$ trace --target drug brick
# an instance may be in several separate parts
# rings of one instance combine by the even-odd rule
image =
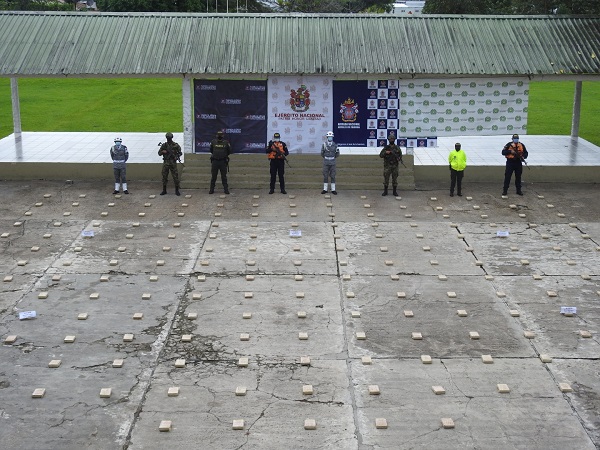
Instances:
[[[139,215],[137,216],[141,217],[145,217],[146,213],[142,212],[141,212],[137,214]]]
[[[467,311],[465,310],[457,310],[457,313],[459,317],[467,317],[468,315]]]
[[[439,262],[436,260],[430,260],[430,265],[439,265]]]
[[[165,261],[163,260],[157,260],[156,265],[159,266],[163,266],[165,265]]]
[[[254,275],[246,275],[245,279],[247,280],[245,281],[254,281],[255,278]]]
[[[118,358],[113,361],[112,366],[114,368],[122,368],[124,364],[124,359],[122,359]]]
[[[448,291],[447,294],[448,297],[451,298],[455,298],[457,297],[456,293],[452,291]]]
[[[163,252],[167,252],[171,251],[171,247],[169,246],[163,246],[162,250]],[[208,249],[207,250],[208,252]]]
[[[506,296],[505,292],[501,291],[497,291],[496,293],[497,297],[502,298],[506,297]]]
[[[377,223],[372,223],[371,226],[376,228],[377,227],[380,225]]]
[[[529,260],[525,259],[521,259],[520,261],[521,265],[528,265],[530,264]]]
[[[567,265],[575,265],[577,264],[576,261],[572,260],[568,260],[566,261]]]
[[[192,340],[192,335],[190,334],[185,334],[181,336],[181,341],[184,342],[191,342]]]
[[[364,332],[356,332],[356,338],[359,340],[366,340],[366,333]]]
[[[175,228],[179,228],[181,225],[182,224],[178,222],[174,222],[172,226]]]
[[[524,337],[528,339],[534,339],[536,336],[534,332],[530,331],[524,331]]]
[[[591,280],[591,276],[588,274],[581,274],[581,278],[584,280]]]
[[[305,419],[304,424],[304,429],[309,430],[314,430],[317,428],[316,421],[317,420],[311,419]]]
[[[414,317],[413,311],[409,310],[404,310],[404,316],[408,318],[410,318]]]
[[[169,387],[167,393],[168,397],[175,397],[179,395],[180,388],[178,387]]]
[[[124,333],[123,340],[125,342],[130,342],[134,340],[134,335],[130,333],[126,333],[125,335]]]
[[[393,261],[394,260],[385,260],[385,265],[388,266],[392,266],[394,264]]]
[[[52,360],[48,363],[48,367],[51,368],[56,368],[60,367],[62,361],[58,359],[56,360]]]
[[[522,213],[521,213],[517,215],[521,218],[526,218],[526,214]]]
[[[484,263],[482,261],[476,260],[475,263],[476,266],[480,267],[484,265]]]
[[[12,275],[8,275],[4,277],[3,281],[5,282],[9,282],[13,281],[13,277]]]
[[[313,387],[312,385],[303,385],[302,390],[303,395],[313,395],[314,392]]]
[[[551,357],[547,354],[540,354],[540,356],[539,357],[542,363],[552,363],[552,357]]]
[[[197,277],[197,281],[202,282],[204,282],[206,280],[206,276],[204,275],[198,275]]]
[[[370,365],[372,364],[372,360],[371,356],[363,356],[361,359],[362,364],[365,365]]]
[[[249,359],[246,357],[240,357],[238,361],[238,366],[241,367],[247,367],[249,363]]]
[[[152,275],[149,277],[149,281],[154,282],[158,281],[158,276],[156,275]]]
[[[45,394],[45,388],[37,388],[33,391],[32,396],[32,398],[43,398]]]
[[[340,266],[346,266],[348,265],[348,261],[346,260],[340,260],[339,263]]]
[[[63,266],[71,266],[72,262],[71,260],[66,260],[62,262]]]
[[[361,313],[358,311],[352,311],[351,313],[351,317],[354,318],[359,318],[361,317]]]
[[[139,312],[138,313],[134,313],[132,318],[135,320],[139,320],[143,319],[143,313]]]
[[[435,395],[440,395],[445,394],[446,391],[445,390],[442,386],[434,385],[435,386],[431,386],[432,390],[433,391]]]
[[[297,252],[301,250],[301,247],[297,245],[296,245],[294,246],[293,246],[292,250],[294,251],[298,251]]]
[[[431,249],[429,246],[424,246],[422,247],[423,251],[424,251],[428,252],[432,250]]]
[[[435,209],[437,210],[435,211],[442,211],[443,209],[443,207],[439,206],[438,205]]]
[[[376,417],[375,422],[376,429],[387,429],[388,427],[387,420],[384,418],[377,418]]]
[[[247,333],[241,333],[240,336],[240,341],[249,341],[250,337],[251,336]]]
[[[406,293],[404,292],[399,291],[398,293],[397,291],[397,298],[406,298]]]
[[[572,392],[573,390],[569,383],[559,383],[559,388],[561,392],[566,393]]]
[[[474,248],[470,246],[466,246],[468,247],[465,247],[465,251],[470,252],[474,252]]]
[[[0,233],[0,237],[3,238],[8,238],[10,235],[10,233],[6,232],[1,234]]]
[[[43,292],[38,293],[38,299],[47,299],[48,297],[48,292],[45,291]]]
[[[542,280],[543,277],[541,275],[537,274],[533,274],[532,277],[535,280]]]
[[[452,418],[443,418],[441,419],[442,427],[445,429],[450,429],[455,428],[455,424]]]
[[[557,295],[558,294],[554,291],[549,291],[551,290],[547,291],[548,298],[549,297],[556,297]]]
[[[89,298],[93,300],[95,300],[99,298],[99,293],[93,293],[89,295]]]
[[[438,275],[438,279],[442,281],[447,281],[448,279],[446,275]]]
[[[304,292],[296,292],[296,298],[304,298],[305,296]]]
[[[412,218],[412,214],[405,214],[405,218]]]
[[[487,219],[488,217],[488,215],[486,214],[481,214],[480,218],[481,217],[483,219]]]
[[[420,332],[412,332],[411,336],[413,340],[422,340],[423,338],[422,333]]]
[[[391,280],[396,281],[400,280],[399,279],[399,275],[395,274],[391,274],[390,276]]]
[[[176,235],[174,234],[169,234],[168,237],[168,239],[176,239]]]
[[[492,364],[493,362],[493,357],[490,355],[483,355],[481,356],[483,363],[488,364]]]
[[[200,300],[202,298],[202,294],[200,293],[193,293],[192,295],[192,299],[195,300]]]
[[[103,274],[105,275],[101,275],[100,280],[102,282],[108,282],[110,278],[109,275]]]
[[[477,205],[473,205],[473,209],[475,210],[479,210],[480,208],[481,207]]]
[[[507,384],[497,384],[497,389],[499,393],[510,393],[510,389]]]
[[[61,276],[62,277],[60,274],[56,274],[52,276],[52,281],[56,282],[61,280]]]
[[[43,206],[43,202],[36,202],[34,206],[36,207],[40,207]]]
[[[383,238],[383,234],[381,233],[376,233],[375,236],[377,238]]]
[[[380,251],[383,252],[388,252],[388,247],[380,247]]]
[[[485,275],[484,278],[489,281],[494,280],[494,276],[490,275]]]
[[[432,364],[432,360],[431,356],[427,355],[421,355],[421,357],[420,357],[423,364]]]
[[[303,280],[303,276],[301,275],[295,275],[294,278],[295,281],[301,281]]]
[[[178,212],[177,215],[179,217],[184,217],[185,215],[185,213],[183,212]]]
[[[50,239],[52,236],[52,234],[50,233],[45,233],[43,236],[44,239]]]
[[[349,281],[351,280],[351,276],[349,274],[346,274],[342,275],[342,280],[345,281]]]
[[[235,390],[235,395],[238,396],[245,396],[247,392],[247,390],[246,386],[237,386]]]
[[[470,339],[474,340],[478,340],[480,337],[479,333],[477,332],[469,332],[469,335]]]
[[[110,388],[102,388],[100,391],[100,395],[99,393],[100,398],[110,398],[112,393],[112,389]]]
[[[302,261],[300,260],[294,260],[293,263],[294,266],[300,266],[302,265]]]
[[[126,234],[126,239],[133,239],[134,235],[130,233],[128,234]]]
[[[110,266],[114,266],[118,265],[118,260],[114,259],[112,260],[110,260],[109,263]]]
[[[464,239],[465,237],[465,235],[461,233],[459,234],[457,234],[457,238],[460,239]]]
[[[557,217],[562,218],[566,217],[565,216],[565,214],[563,213],[557,213]]]
[[[520,312],[517,310],[509,310],[509,314],[513,317],[518,317],[520,316]]]
[[[184,368],[186,365],[186,360],[183,358],[178,358],[180,359],[176,359],[175,363],[175,367],[178,368]]]
[[[367,217],[374,217],[374,213],[369,213],[368,212]],[[334,213],[329,213],[332,214]]]
[[[308,333],[304,332],[300,332],[298,335],[299,340],[308,340]]]
[[[579,333],[580,337],[585,338],[590,338],[592,337],[592,333],[590,331],[584,330],[580,330]]]
[[[369,385],[368,388],[369,395],[380,395],[380,389],[378,385]]]
[[[27,265],[28,261],[29,260],[19,260],[17,263],[18,266],[23,266]]]
[[[4,344],[13,344],[17,339],[17,335],[8,335],[4,340]]]
[[[140,227],[140,222],[133,222],[132,225],[132,227]],[[100,225],[98,222],[98,226]]]
[[[309,366],[311,363],[310,357],[308,356],[302,356],[300,359],[300,364],[303,366]]]
[[[253,298],[253,293],[251,292],[245,292],[244,294],[244,298]]]
[[[19,227],[24,223],[20,221],[16,221],[18,222],[14,222],[13,226],[15,227]]]
[[[74,335],[68,335],[67,337],[66,335],[63,341],[66,343],[71,343],[75,342],[76,338]]]
[[[172,426],[172,422],[169,420],[162,420],[159,425],[159,431],[162,432],[170,432]]]
[[[126,247],[122,246],[120,247],[118,247],[117,250],[119,252],[124,252],[126,251]]]
[[[297,313],[297,317],[300,318],[306,318],[307,316],[307,315],[306,311],[298,311]]]
[[[252,317],[252,313],[250,312],[245,312],[242,314],[242,318],[245,319],[251,319]]]
[[[88,313],[79,313],[77,317],[77,320],[87,320],[89,316]]]

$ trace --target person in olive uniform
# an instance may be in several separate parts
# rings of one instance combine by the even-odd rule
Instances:
[[[169,170],[170,171],[175,185],[175,192],[178,197],[180,195],[179,186],[179,176],[176,162],[181,159],[180,158],[182,154],[181,148],[179,144],[173,141],[173,134],[169,131],[165,136],[167,141],[160,146],[158,153],[158,155],[163,157],[162,177],[163,189],[160,195],[168,194],[166,190],[168,179]]]
[[[389,180],[391,175],[392,181],[393,195],[398,197],[397,188],[398,184],[397,180],[399,172],[399,163],[402,162],[402,156],[401,149],[395,143],[395,134],[391,132],[388,137],[389,143],[382,148],[379,156],[384,159],[384,191],[381,196],[388,196]]]
[[[458,196],[462,196],[462,180],[467,163],[467,157],[465,152],[461,148],[461,144],[456,142],[454,151],[450,152],[448,159],[451,176],[450,196],[454,197],[454,190],[456,185]]]
[[[282,194],[286,194],[285,186],[284,173],[285,156],[289,155],[289,152],[286,143],[280,140],[280,133],[274,133],[273,140],[269,141],[266,150],[267,155],[270,162],[270,189],[269,194],[273,194],[275,186],[276,176],[279,177],[280,190]]]
[[[211,161],[211,178],[209,194],[213,194],[215,187],[217,175],[220,171],[221,175],[221,179],[225,194],[229,194],[227,177],[227,173],[229,160],[229,156],[232,152],[229,141],[225,140],[222,131],[218,131],[216,135],[216,139],[212,140],[210,145]]]
[[[519,140],[519,134],[514,134],[511,141],[505,145],[502,151],[502,155],[504,155],[506,159],[505,175],[502,195],[506,195],[509,187],[513,172],[515,175],[515,186],[517,195],[523,195],[521,183],[521,178],[523,167],[523,162],[528,156],[528,152],[523,144]]]

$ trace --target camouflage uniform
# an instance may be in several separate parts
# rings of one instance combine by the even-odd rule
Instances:
[[[177,191],[179,188],[179,176],[176,161],[181,157],[182,153],[180,145],[172,141],[163,143],[159,149],[158,154],[163,157],[162,178],[163,187],[166,187],[168,180],[168,175],[170,170]],[[167,154],[162,154],[163,150],[167,150]]]
[[[402,158],[401,148],[392,142],[383,147],[380,153],[380,158],[384,159],[384,195],[387,195],[387,190],[388,190],[390,175],[392,178],[392,184],[394,195],[397,195],[396,191],[398,184],[397,180],[399,172],[399,164]],[[387,154],[388,149],[392,153]]]

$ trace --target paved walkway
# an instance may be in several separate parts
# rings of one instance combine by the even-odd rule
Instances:
[[[600,209],[595,186],[535,184],[521,197],[499,198],[497,185],[465,184],[465,197],[448,198],[446,185],[402,193],[401,199],[371,191],[342,191],[335,197],[304,190],[269,196],[265,191],[234,191],[229,197],[184,190],[183,196],[159,196],[157,183],[131,183],[129,196],[113,197],[106,183],[29,182],[2,182],[3,200],[0,206],[0,338],[0,438],[4,449],[158,448],[249,449],[593,449],[600,446],[600,340]],[[19,312],[36,311],[36,319],[18,320]],[[572,317],[561,313],[561,307],[578,308]],[[158,431],[162,421],[170,421],[169,432]]]

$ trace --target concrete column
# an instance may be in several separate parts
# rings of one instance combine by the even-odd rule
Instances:
[[[183,124],[184,144],[183,153],[194,153],[193,138],[193,123],[192,119],[193,109],[191,86],[192,86],[190,75],[185,75],[182,81],[183,115]]]
[[[572,120],[571,137],[575,138],[579,136],[579,129],[580,121],[581,105],[582,81],[576,81],[575,85],[574,100],[573,107]]]
[[[11,92],[12,105],[13,125],[14,133],[16,137],[20,137],[22,131],[21,127],[20,106],[18,90],[18,82],[17,78],[10,78]]]

